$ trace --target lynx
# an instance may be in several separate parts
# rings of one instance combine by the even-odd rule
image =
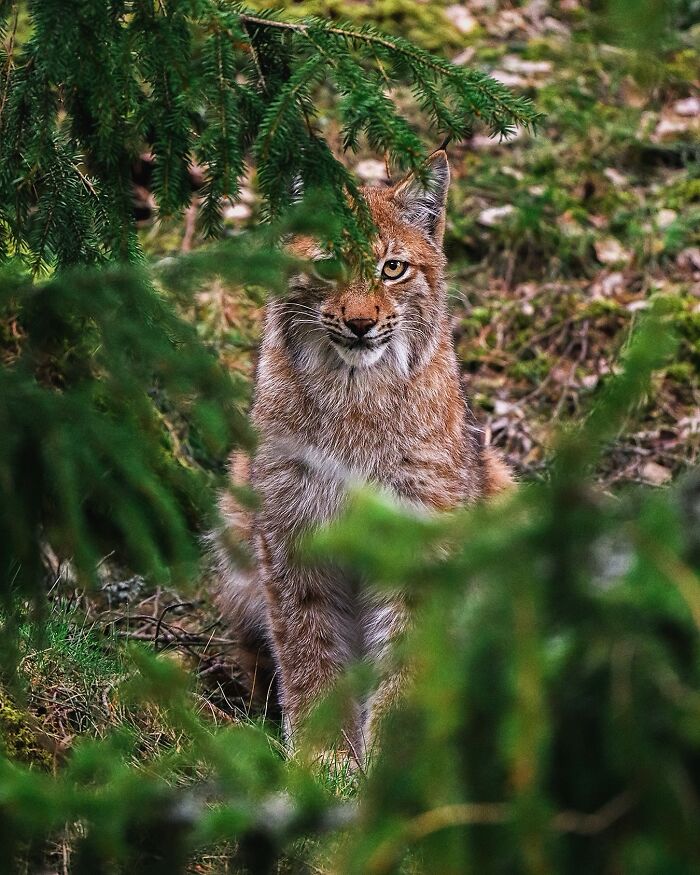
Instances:
[[[306,273],[291,280],[288,296],[268,304],[256,380],[252,419],[260,439],[252,464],[238,454],[232,460],[233,482],[251,484],[260,501],[256,512],[245,512],[227,492],[219,500],[224,528],[218,539],[220,597],[223,613],[252,653],[261,643],[272,652],[286,733],[291,740],[314,703],[354,659],[368,659],[382,667],[388,665],[391,646],[407,625],[407,611],[400,598],[382,598],[332,568],[303,566],[294,559],[299,537],[340,514],[349,481],[372,483],[419,508],[445,512],[501,491],[512,482],[507,467],[492,450],[484,448],[461,387],[447,309],[442,243],[449,178],[447,155],[440,149],[428,159],[426,184],[413,175],[390,188],[362,190],[379,233],[373,243],[377,271],[371,281],[357,277],[331,282]],[[360,760],[375,726],[404,683],[400,674],[387,674],[369,702],[352,704],[344,735],[353,755]],[[254,568],[239,567],[226,548],[226,540],[248,542],[254,557]],[[290,243],[291,252],[311,262],[324,254],[306,237]]]

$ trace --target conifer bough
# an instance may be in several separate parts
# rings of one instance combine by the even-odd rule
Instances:
[[[334,157],[319,128],[318,98],[331,89],[346,150],[356,150],[361,138],[402,169],[419,169],[424,152],[421,141],[390,95],[391,87],[405,82],[440,137],[463,138],[478,120],[496,136],[507,136],[517,126],[533,127],[538,119],[528,99],[518,98],[485,74],[460,68],[399,38],[373,30],[312,19],[291,21],[220,0],[83,0],[66,6],[61,0],[0,1],[0,258],[20,254],[36,269],[135,257],[137,250],[132,221],[131,166],[138,153],[147,148],[155,155],[154,194],[161,214],[178,214],[192,199],[188,165],[194,160],[206,169],[201,221],[208,235],[220,232],[220,198],[236,196],[247,156],[253,158],[267,210],[274,217],[288,204],[296,176],[308,187],[328,190],[332,209],[344,222],[335,244],[349,251],[365,240],[370,226],[351,174]]]
[[[61,559],[70,557],[80,579],[93,579],[98,560],[106,554],[154,580],[179,580],[193,575],[198,555],[196,532],[211,524],[212,469],[221,471],[232,442],[245,442],[245,388],[223,369],[172,304],[212,273],[236,284],[252,283],[271,290],[284,286],[285,259],[272,243],[291,223],[318,226],[319,203],[327,242],[336,252],[356,255],[366,251],[370,222],[352,174],[336,159],[321,132],[321,105],[336,114],[345,149],[355,150],[362,140],[403,168],[421,169],[423,144],[390,95],[395,84],[407,83],[440,136],[463,137],[478,118],[496,135],[537,122],[532,106],[483,74],[465,71],[398,38],[315,19],[292,21],[216,0],[0,0],[0,665],[7,662],[1,648],[13,648],[25,598],[43,608],[42,555],[47,544]],[[192,201],[191,164],[204,168],[201,216],[204,231],[217,235],[222,197],[235,197],[246,167],[253,163],[270,223],[258,230],[175,260],[154,279],[141,261],[133,218],[132,177],[134,163],[145,150],[154,155],[152,188],[161,214],[177,214]],[[299,176],[309,192],[308,205],[282,218]]]

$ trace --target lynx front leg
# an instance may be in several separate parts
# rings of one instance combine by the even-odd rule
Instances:
[[[397,653],[397,647],[408,626],[408,614],[406,606],[401,597],[386,599],[371,597],[364,608],[362,626],[364,633],[364,646],[367,657],[375,664],[379,679],[378,687],[366,702],[363,734],[369,753],[376,752],[379,735],[384,718],[400,701],[410,680],[408,669],[401,662],[401,654]]]
[[[283,576],[276,576],[267,582],[269,613],[287,741],[293,745],[297,743],[306,718],[317,702],[330,690],[356,654],[356,622],[350,596],[329,573],[293,567],[287,569]],[[343,746],[342,735],[352,757],[360,756],[359,710],[355,702],[344,702],[339,746]]]
[[[277,666],[281,701],[288,741],[296,743],[310,710],[332,687],[358,651],[355,589],[339,570],[326,566],[302,566],[299,546],[304,537],[340,514],[345,494],[345,483],[333,466],[326,463],[325,457],[314,449],[283,438],[275,438],[260,446],[256,462],[258,477],[256,485],[261,498],[261,511],[257,518],[259,537],[256,551],[259,569],[265,582],[269,624]],[[346,747],[359,752],[359,739],[357,706],[348,700],[343,718],[343,730],[348,740]]]

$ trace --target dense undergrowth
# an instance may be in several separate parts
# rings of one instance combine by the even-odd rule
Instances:
[[[692,3],[679,4],[676,25],[642,55],[627,51],[598,9],[577,2],[429,4],[404,0],[366,4],[311,0],[288,5],[290,15],[313,15],[377,26],[487,73],[534,100],[547,119],[537,137],[523,130],[504,143],[479,128],[449,147],[453,176],[447,236],[456,341],[468,389],[489,441],[503,448],[525,484],[512,505],[436,523],[406,518],[374,498],[358,496],[348,523],[316,545],[367,573],[378,585],[414,588],[423,616],[407,648],[416,671],[415,691],[387,728],[385,747],[369,774],[350,774],[341,760],[311,771],[281,752],[273,702],[252,702],[236,670],[236,646],[218,620],[206,574],[192,575],[198,558],[191,535],[207,522],[206,504],[233,435],[246,439],[240,415],[247,402],[266,282],[244,290],[229,269],[208,276],[198,192],[184,218],[147,219],[138,230],[140,245],[177,310],[168,347],[136,363],[159,374],[150,392],[154,405],[131,420],[120,406],[120,368],[133,368],[132,355],[95,354],[93,373],[119,391],[96,399],[126,436],[146,427],[154,472],[177,493],[183,539],[155,530],[161,576],[134,574],[144,522],[137,505],[145,483],[128,471],[133,514],[112,520],[109,506],[87,506],[84,523],[95,536],[82,563],[99,565],[93,582],[76,573],[71,521],[53,506],[52,550],[21,573],[41,578],[50,599],[40,634],[32,621],[16,626],[15,666],[0,691],[0,727],[7,756],[0,773],[0,871],[113,872],[119,866],[141,872],[265,872],[692,873],[700,859],[697,837],[699,746],[697,474],[692,474],[700,448],[700,208],[697,16]],[[14,293],[0,322],[3,367],[11,368],[29,351],[24,339],[54,329],[37,308],[22,316]],[[259,186],[251,169],[222,213],[234,244],[265,214]],[[61,390],[59,379],[80,380],[80,349],[53,361],[33,354],[27,359],[41,390]],[[177,357],[199,338],[206,352],[207,398],[191,399],[198,377],[179,368]],[[316,120],[336,155],[343,147],[332,94],[320,89]],[[383,159],[364,146],[344,161],[361,179],[381,183],[387,173]],[[392,102],[431,140],[408,88],[391,85]],[[111,338],[86,305],[81,329],[85,346]],[[229,393],[237,402],[227,418],[199,403]],[[133,533],[133,550],[112,555],[111,542],[119,530]],[[435,563],[435,543],[453,545],[447,561]],[[62,280],[50,278],[35,296],[46,299]],[[261,260],[252,255],[249,275],[260,278]],[[267,276],[279,282],[283,265],[274,264]],[[332,723],[332,702],[317,720]],[[138,195],[152,209],[149,184]],[[348,683],[369,683],[361,669]],[[194,299],[183,292],[198,277]]]

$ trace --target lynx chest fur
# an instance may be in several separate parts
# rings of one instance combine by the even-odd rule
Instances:
[[[336,569],[303,566],[294,559],[299,537],[340,513],[349,483],[371,482],[418,507],[446,511],[499,490],[509,482],[508,470],[488,451],[484,451],[461,388],[447,312],[442,245],[449,171],[444,151],[431,155],[427,186],[412,177],[390,188],[364,192],[379,234],[374,243],[376,276],[327,283],[310,271],[293,279],[287,296],[268,305],[252,415],[260,442],[250,468],[240,457],[233,461],[233,479],[248,480],[259,496],[259,509],[249,517],[226,495],[220,504],[226,527],[217,544],[223,609],[244,643],[269,647],[274,661],[287,732],[291,737],[312,705],[352,659],[385,660],[390,644],[407,622],[401,599],[381,600],[344,579]],[[387,675],[370,702],[352,704],[344,738],[359,759],[380,713],[400,691],[402,679]],[[254,568],[237,568],[225,547],[225,540],[246,540],[255,556]],[[311,261],[323,256],[312,240],[298,239],[291,244],[292,252]]]

